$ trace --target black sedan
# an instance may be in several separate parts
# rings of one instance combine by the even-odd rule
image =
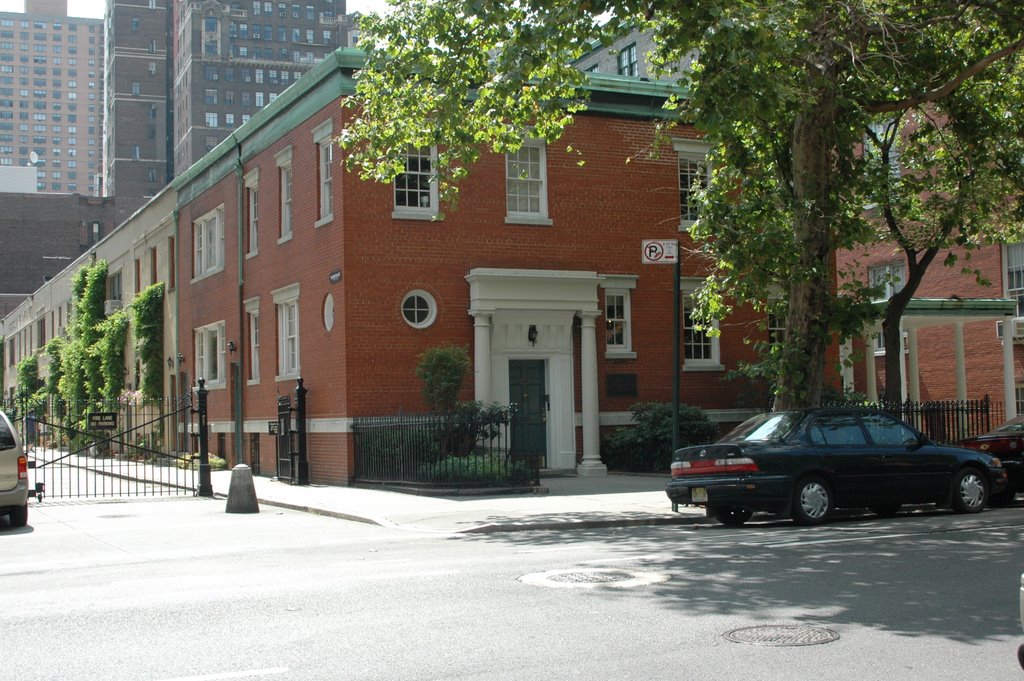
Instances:
[[[963,448],[937,445],[908,425],[886,413],[869,409],[821,408],[769,413],[747,420],[714,444],[681,448],[675,452],[671,466],[672,478],[665,489],[672,502],[706,507],[708,515],[729,526],[743,525],[754,512],[769,512],[807,525],[825,522],[836,508],[868,508],[881,515],[894,515],[903,504],[941,504],[964,514],[982,511],[991,495],[1005,489],[1007,475],[999,460],[991,455]]]
[[[963,440],[959,444],[964,447],[979,450],[999,457],[1003,463],[1008,475],[1008,484],[1002,492],[992,494],[990,501],[991,506],[1004,506],[1010,504],[1018,493],[1024,490],[1024,416],[1019,416],[987,433]]]

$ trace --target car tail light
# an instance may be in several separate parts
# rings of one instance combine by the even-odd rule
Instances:
[[[18,480],[27,480],[28,476],[28,472],[27,457],[23,455],[18,457]]]
[[[734,457],[732,458],[710,459],[687,461],[674,461],[671,465],[671,473],[673,478],[691,475],[699,475],[729,473],[743,473],[758,472],[758,466],[750,457]]]

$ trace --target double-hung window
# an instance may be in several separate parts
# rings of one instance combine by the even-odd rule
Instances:
[[[708,146],[704,143],[692,140],[675,139],[673,143],[674,148],[678,156],[679,191],[680,201],[680,221],[681,229],[687,229],[700,218],[700,194],[708,187],[709,173],[709,167],[707,161]]]
[[[333,192],[332,177],[333,151],[332,120],[327,120],[313,131],[313,140],[317,147],[318,167],[318,217],[316,227],[333,220]]]
[[[279,221],[280,229],[278,243],[284,242],[292,238],[293,229],[292,218],[292,148],[289,146],[274,156],[279,172]]]
[[[394,218],[429,219],[435,217],[438,211],[438,189],[433,170],[437,149],[423,147],[408,150],[404,156],[404,170],[394,181]]]
[[[1006,284],[1006,297],[1017,301],[1017,317],[1024,317],[1024,242],[1004,245],[1006,274],[1005,278]]]
[[[299,288],[298,283],[273,291],[273,298],[277,315],[277,335],[278,365],[277,380],[297,378],[300,372],[300,343],[298,310]]]
[[[248,338],[248,368],[247,383],[252,384],[258,383],[260,378],[260,331],[259,298],[254,298],[245,301]]]
[[[604,306],[606,330],[606,356],[610,358],[629,359],[636,357],[631,344],[632,326],[630,304],[631,291],[635,288],[637,277],[632,275],[605,275],[601,285],[604,290]]]
[[[889,263],[870,267],[868,272],[870,285],[879,292],[873,300],[880,301],[888,300],[902,289],[905,283],[905,269],[903,263]],[[875,353],[885,353],[884,337],[881,332],[875,335]]]
[[[506,193],[507,213],[506,222],[514,223],[520,222],[550,224],[548,217],[546,171],[546,143],[542,140],[527,139],[517,152],[506,153]]]
[[[635,77],[639,75],[638,70],[638,66],[637,45],[634,43],[620,49],[617,56],[617,69],[619,75],[630,76]]]
[[[193,222],[193,279],[199,279],[223,270],[224,264],[224,208],[220,206]]]
[[[696,280],[683,281],[682,300],[683,317],[682,324],[684,371],[714,371],[723,369],[720,358],[720,349],[719,338],[717,334],[712,334],[706,323],[698,322],[695,317],[695,305],[694,294],[700,282]],[[714,320],[711,325],[712,329],[718,329],[718,321]]]
[[[224,368],[224,351],[225,323],[223,321],[195,329],[194,338],[195,367],[198,378],[205,378],[207,388],[216,387],[222,387],[226,384]]]
[[[244,184],[246,192],[247,222],[247,241],[246,256],[252,256],[258,254],[259,221],[259,192],[258,188],[259,176],[259,170],[255,169],[244,176]]]

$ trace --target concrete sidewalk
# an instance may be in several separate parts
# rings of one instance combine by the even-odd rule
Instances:
[[[540,490],[535,493],[469,496],[429,496],[351,487],[321,485],[295,486],[266,477],[254,476],[255,493],[260,506],[276,506],[388,527],[449,534],[669,524],[696,524],[706,522],[703,509],[683,507],[674,513],[664,490],[667,476],[628,475],[612,473],[606,476],[586,476],[542,477]],[[214,494],[227,498],[232,474],[231,470],[212,472],[211,477]]]

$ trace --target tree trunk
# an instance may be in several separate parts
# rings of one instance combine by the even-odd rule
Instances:
[[[903,369],[905,360],[902,350],[902,333],[900,322],[905,311],[918,288],[928,267],[937,255],[938,249],[934,247],[927,249],[918,260],[917,252],[908,247],[905,251],[907,258],[907,279],[901,290],[892,296],[887,303],[882,328],[885,350],[885,382],[883,399],[888,402],[899,402],[903,400],[902,383]]]
[[[825,359],[830,340],[829,325],[829,299],[832,290],[833,258],[829,217],[835,214],[832,193],[832,159],[836,158],[836,143],[831,134],[837,114],[837,108],[832,89],[827,82],[820,89],[813,108],[796,118],[792,132],[793,190],[793,243],[799,251],[798,265],[789,282],[789,306],[787,320],[787,342],[780,369],[775,410],[820,405],[825,375]]]

